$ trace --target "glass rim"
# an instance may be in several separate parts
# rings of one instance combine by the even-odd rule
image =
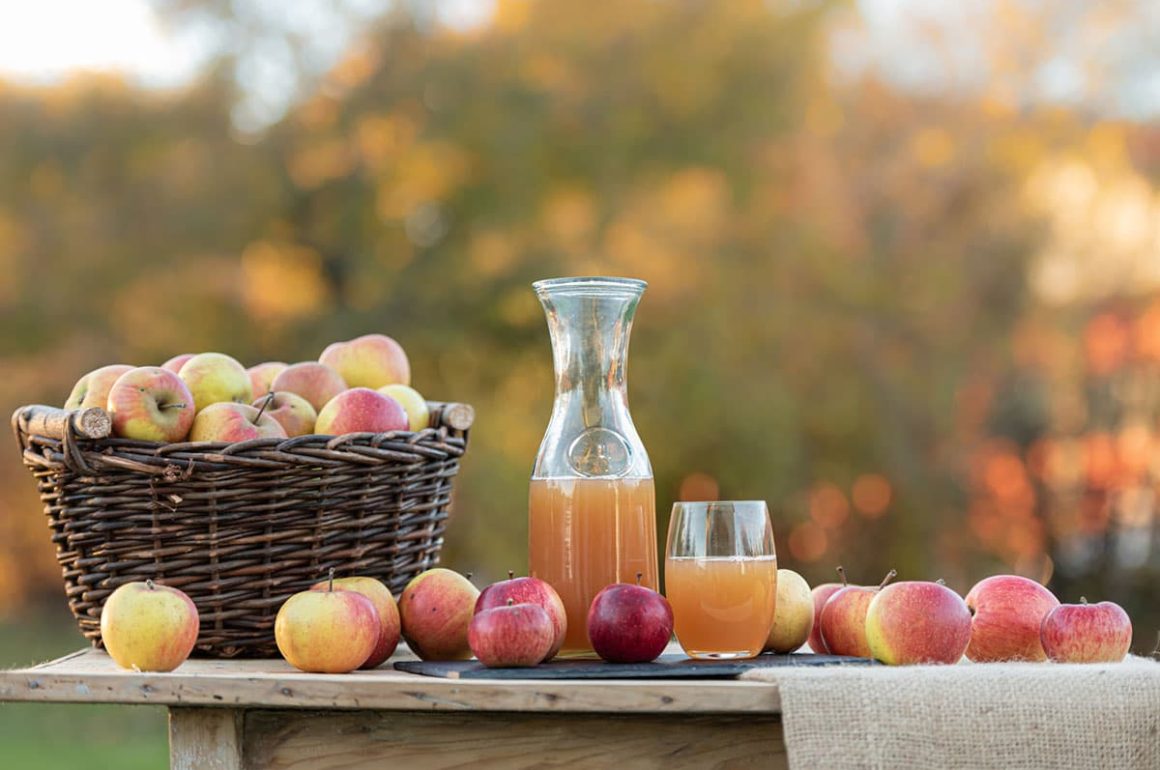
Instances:
[[[554,296],[574,293],[583,294],[641,296],[647,287],[647,282],[641,279],[607,276],[580,276],[576,277],[564,277],[545,279],[533,282],[532,287],[539,296]]]
[[[768,507],[768,502],[765,500],[726,500],[704,501],[674,501],[673,508],[690,506],[693,507],[703,507],[707,508],[717,506],[750,506],[759,505]]]

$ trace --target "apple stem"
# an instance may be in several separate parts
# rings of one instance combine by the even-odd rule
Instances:
[[[881,582],[878,587],[879,591],[883,588],[898,575],[896,569],[891,569],[886,575]]]
[[[154,590],[154,584],[152,580],[153,579],[147,579],[145,582],[148,590]]]
[[[508,576],[509,580],[514,579],[514,571],[509,569],[508,572]]]
[[[636,585],[641,585],[643,574],[642,572],[637,572],[636,575]]]
[[[1160,634],[1158,634],[1157,639],[1157,643],[1155,649],[1151,652],[1150,656],[1156,660],[1160,661]]]
[[[1088,600],[1083,596],[1080,597],[1080,602],[1083,606],[1088,604]]]
[[[506,601],[506,605],[509,606],[513,606],[514,604],[514,599],[510,598],[509,597]]]
[[[473,572],[468,571],[470,572],[465,573],[465,578],[469,581],[471,581],[473,574]]]
[[[333,592],[334,588],[333,586],[334,582],[335,572],[335,568],[329,568],[328,579],[328,592]]]
[[[842,586],[848,586],[847,576],[843,566],[839,565],[836,570],[842,582]]]
[[[263,400],[259,410],[258,414],[254,419],[254,423],[257,424],[268,407],[272,402],[276,394],[272,391],[270,391]]]
[[[157,408],[164,410],[164,409],[179,408],[184,408],[188,405],[184,402],[172,402],[174,403],[159,404]]]

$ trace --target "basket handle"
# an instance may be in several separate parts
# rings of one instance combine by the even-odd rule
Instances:
[[[65,440],[69,433],[78,438],[91,439],[102,439],[111,435],[112,423],[108,412],[98,407],[94,407],[71,411],[44,405],[31,405],[17,409],[12,418],[12,425],[18,435],[38,435],[59,440]]]
[[[465,432],[473,425],[475,414],[474,409],[470,404],[460,403],[428,402],[428,409],[432,416],[431,423],[432,427],[445,426],[456,431]]]

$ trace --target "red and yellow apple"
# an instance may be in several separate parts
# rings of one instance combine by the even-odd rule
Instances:
[[[197,641],[199,628],[198,610],[188,595],[178,589],[148,581],[122,584],[105,600],[100,617],[101,639],[109,654],[120,667],[139,671],[166,672],[174,670],[189,657]]]
[[[865,627],[871,655],[878,660],[891,665],[924,664],[936,663],[949,664],[957,663],[963,656],[971,639],[971,616],[966,604],[956,592],[938,582],[905,581],[884,587],[874,595],[866,612]]]
[[[189,359],[181,368],[179,375],[189,388],[194,397],[196,410],[200,411],[213,403],[230,402],[248,404],[253,401],[252,388],[249,376],[244,367],[236,359],[224,354],[211,352],[198,354]]]
[[[517,604],[509,598],[504,605],[485,609],[475,614],[469,623],[468,634],[469,647],[477,659],[487,667],[514,667],[535,666],[549,657],[549,652],[555,643],[555,628],[547,612],[538,604]]]
[[[408,417],[410,431],[419,431],[429,427],[430,415],[426,400],[415,390],[409,386],[397,383],[380,387],[377,391],[394,399],[402,406]]]
[[[317,415],[310,403],[299,395],[286,391],[272,393],[255,400],[252,406],[259,409],[265,408],[265,414],[280,422],[288,437],[313,434]]]
[[[194,397],[178,375],[159,367],[139,367],[122,374],[110,388],[106,409],[110,414],[114,434],[123,438],[169,443],[185,440],[195,419]]]
[[[1081,597],[1081,604],[1062,604],[1050,611],[1044,618],[1041,629],[1041,642],[1048,659],[1060,663],[1090,663],[1122,661],[1129,651],[1132,639],[1132,626],[1129,616],[1119,605],[1112,602],[1089,604]]]
[[[867,610],[871,601],[896,574],[892,569],[878,587],[848,585],[833,593],[824,605],[819,619],[822,639],[829,653],[843,656],[870,657],[871,653],[867,638],[866,625]]]
[[[65,410],[74,410],[93,407],[105,408],[107,404],[109,391],[119,377],[135,367],[127,365],[107,365],[94,370],[81,377],[76,383],[64,405]]]
[[[404,638],[413,652],[422,659],[439,661],[468,659],[472,655],[467,636],[468,630],[480,592],[472,583],[460,574],[444,568],[433,568],[422,573],[411,580],[402,592],[399,602],[399,610]]]
[[[552,623],[553,631],[552,643],[542,660],[547,660],[555,656],[559,651],[565,638],[567,629],[567,617],[563,603],[557,592],[545,581],[532,577],[515,577],[509,571],[509,579],[497,582],[483,589],[479,596],[474,609],[476,614],[486,610],[504,607],[509,602],[516,604],[534,604],[544,609]]]
[[[265,362],[251,367],[246,370],[251,382],[253,399],[257,400],[269,393],[271,384],[276,376],[289,366],[283,362]]]
[[[827,600],[839,590],[846,586],[841,583],[825,583],[814,587],[811,593],[813,604],[813,618],[812,629],[808,638],[808,644],[815,654],[828,654],[821,632],[820,615]]]
[[[367,334],[349,341],[332,343],[321,354],[318,361],[335,369],[350,387],[364,387],[375,389],[392,383],[410,384],[410,367],[405,351],[394,339],[382,334]]]
[[[358,387],[339,393],[327,403],[319,413],[315,425],[315,433],[327,435],[341,435],[360,432],[376,433],[407,430],[408,420],[406,413],[397,401],[374,390]]]
[[[179,375],[181,367],[190,359],[195,355],[190,353],[175,355],[162,364],[160,367]]]
[[[198,412],[193,422],[189,435],[189,441],[201,441],[233,443],[261,438],[287,438],[286,431],[276,419],[268,414],[261,414],[259,410],[251,405],[228,402],[221,402],[211,404]]]
[[[1035,581],[1016,575],[995,575],[980,581],[966,594],[965,601],[972,617],[970,642],[966,651],[967,658],[975,662],[1012,661],[1042,661],[1047,659],[1040,640],[1040,630],[1044,619],[1050,611],[1059,605],[1057,598],[1047,589]]]
[[[292,595],[280,608],[275,619],[275,641],[282,656],[293,666],[303,671],[318,673],[347,673],[361,667],[373,653],[381,637],[381,622],[372,601],[359,592],[329,588],[326,590],[309,590]]]
[[[814,615],[813,601],[809,585],[801,575],[789,569],[779,569],[777,574],[775,612],[774,619],[764,649],[778,653],[792,653],[805,644],[813,629]]]
[[[370,669],[379,666],[393,654],[399,642],[401,630],[400,617],[394,597],[382,582],[372,577],[364,576],[354,576],[333,579],[333,589],[357,592],[366,597],[374,605],[380,624],[380,632],[378,640],[371,654],[359,668]],[[312,590],[330,590],[330,581],[323,581],[312,586]]]
[[[326,365],[316,362],[300,362],[289,366],[274,377],[270,384],[270,390],[277,392],[288,391],[304,397],[318,413],[333,398],[347,389],[347,384],[338,372]]]

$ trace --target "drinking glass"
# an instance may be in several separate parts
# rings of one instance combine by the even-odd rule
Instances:
[[[676,636],[686,654],[692,658],[729,659],[754,657],[761,652],[773,622],[776,598],[777,562],[768,509],[764,501],[721,501],[717,502],[678,502],[674,504],[669,526],[665,577],[666,595],[672,607]]]

